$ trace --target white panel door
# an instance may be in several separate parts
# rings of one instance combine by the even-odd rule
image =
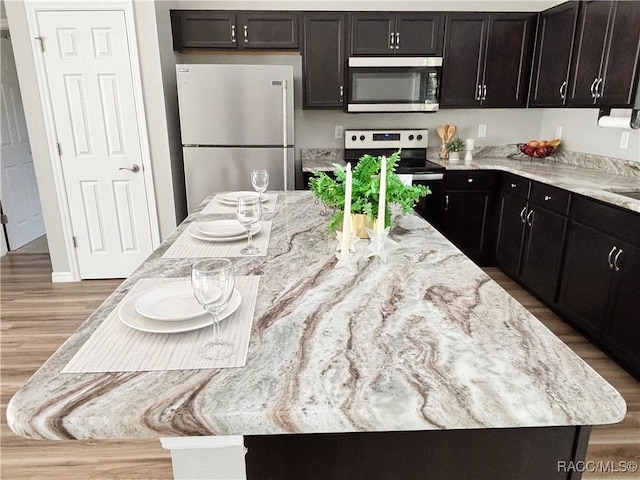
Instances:
[[[1,97],[0,101],[1,149],[0,154],[2,183],[1,197],[4,212],[8,217],[7,232],[10,250],[14,250],[43,235],[45,230],[24,114],[11,42],[3,36],[1,43]]]
[[[127,277],[152,251],[152,236],[142,164],[141,152],[124,13],[120,11],[37,11],[39,33],[43,44],[44,62],[57,135],[61,148],[61,161],[72,226],[77,245],[78,262],[82,278]]]

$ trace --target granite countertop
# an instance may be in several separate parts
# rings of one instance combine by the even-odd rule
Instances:
[[[244,368],[121,373],[61,374],[63,367],[138,279],[145,277],[187,277],[192,259],[162,259],[162,254],[191,221],[222,217],[193,213],[130,278],[125,281],[12,398],[7,409],[7,421],[13,431],[26,437],[55,439],[130,438],[174,436],[465,429],[608,424],[622,421],[627,407],[621,395],[503,289],[424,220],[414,214],[400,215],[394,211],[391,237],[400,243],[385,262],[364,256],[365,241],[357,244],[355,270],[335,269],[335,239],[326,229],[327,216],[309,191],[279,192],[267,256],[232,259],[238,275],[261,275],[247,364]]]
[[[469,162],[461,160],[456,163],[439,159],[437,155],[429,155],[429,160],[444,166],[448,170],[488,169],[508,172],[551,185],[633,211],[640,212],[640,200],[629,198],[616,192],[640,192],[640,175],[622,175],[593,168],[587,168],[573,164],[550,160],[544,161],[539,159],[531,160],[521,155],[516,158],[507,157],[511,147],[491,149],[496,153],[501,153],[505,156],[485,156],[489,151]],[[315,149],[309,149],[303,152],[302,161],[302,168],[304,172],[323,171],[332,171],[334,162],[345,166],[343,158],[343,151],[338,149],[329,150]]]

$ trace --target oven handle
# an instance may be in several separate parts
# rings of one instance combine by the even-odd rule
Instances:
[[[440,173],[430,173],[426,174],[413,174],[412,177],[412,181],[416,181],[435,180],[441,180],[444,178],[444,174]]]

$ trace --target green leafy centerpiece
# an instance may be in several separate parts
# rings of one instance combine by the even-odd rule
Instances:
[[[378,211],[380,184],[380,173],[382,158],[367,154],[361,157],[353,169],[352,180],[352,193],[351,210],[352,214],[364,214],[372,223],[378,216]],[[310,188],[314,195],[327,206],[334,207],[336,211],[329,220],[328,227],[330,231],[336,230],[342,222],[344,213],[346,182],[346,172],[342,166],[336,164],[335,179],[322,172],[318,172],[310,179]],[[428,187],[420,185],[409,186],[404,184],[395,172],[400,156],[400,150],[387,157],[386,181],[385,226],[390,226],[390,204],[398,204],[405,213],[411,211],[421,197],[431,193]]]

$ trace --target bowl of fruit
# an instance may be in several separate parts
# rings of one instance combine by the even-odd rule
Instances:
[[[554,154],[561,143],[560,139],[548,140],[532,140],[527,143],[518,143],[517,146],[522,153],[532,158],[545,158]]]

